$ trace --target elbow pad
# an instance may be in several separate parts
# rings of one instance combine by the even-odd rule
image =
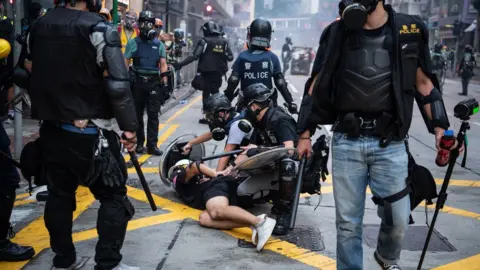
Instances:
[[[288,104],[292,103],[293,101],[293,99],[291,93],[289,92],[287,84],[282,74],[283,73],[278,73],[274,75],[274,80],[275,84],[285,100]]]
[[[240,81],[239,78],[238,74],[234,72],[233,71],[231,75],[228,79],[228,84],[227,88],[224,92],[224,93],[230,100],[231,102],[234,98],[234,92]]]
[[[106,91],[109,96],[115,117],[121,130],[126,131],[136,131],[138,126],[136,113],[130,87],[130,80],[128,70],[125,64],[121,48],[119,33],[109,26],[104,33],[104,37],[106,45],[103,50],[103,56],[104,64],[109,76],[104,81]]]
[[[439,127],[447,130],[450,126],[447,114],[441,93],[437,88],[433,88],[431,92],[428,96],[422,96],[421,94],[417,94],[415,98],[425,123],[429,132],[433,134],[435,127]],[[430,120],[427,115],[423,105],[430,104],[431,110],[432,119]]]
[[[312,137],[316,129],[316,125],[311,123],[310,118],[311,115],[313,111],[313,98],[309,95],[305,95],[302,100],[302,102],[297,122],[297,134],[302,135],[305,131],[309,130],[311,134]]]

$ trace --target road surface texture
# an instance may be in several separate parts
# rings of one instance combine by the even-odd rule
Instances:
[[[155,212],[151,211],[133,168],[129,169],[128,194],[136,208],[136,214],[129,224],[126,239],[122,250],[125,263],[138,266],[142,269],[272,269],[335,269],[336,234],[335,229],[335,208],[330,177],[322,186],[322,196],[302,196],[297,217],[297,229],[293,231],[291,239],[272,238],[267,244],[264,251],[259,253],[249,244],[250,229],[224,231],[202,228],[197,223],[200,212],[183,205],[172,190],[164,186],[159,179],[158,170],[159,157],[139,156],[159,210]],[[472,117],[469,135],[469,149],[467,168],[455,167],[445,208],[440,212],[431,246],[424,264],[424,269],[448,269],[457,270],[480,269],[480,199],[480,158],[476,152],[480,147],[480,115]],[[22,244],[34,246],[37,254],[31,261],[12,263],[0,262],[0,270],[23,269],[50,269],[53,257],[43,219],[44,202],[38,202],[22,188],[19,193],[12,219],[17,233],[13,241]],[[201,93],[196,92],[184,102],[177,101],[177,105],[162,115],[159,133],[159,146],[162,150],[175,138],[183,134],[193,133],[198,135],[208,130],[208,126],[197,123],[201,113]],[[74,215],[73,237],[78,255],[91,257],[84,269],[93,269],[95,244],[97,240],[96,228],[96,218],[99,205],[87,189],[80,187],[77,193],[77,209]],[[431,169],[440,189],[446,169],[435,166],[434,136],[427,132],[419,112],[416,108],[410,135],[411,150],[417,162]],[[410,226],[400,261],[401,269],[416,269],[427,230],[424,206],[419,206],[412,215],[416,223]],[[369,195],[367,199],[364,223],[364,269],[380,269],[373,258],[380,220]],[[465,97],[457,96],[461,86],[459,81],[447,80],[445,87],[445,101],[453,128],[458,130],[461,122],[452,115],[454,105]],[[299,105],[306,77],[287,75],[290,89]],[[210,142],[206,144],[207,155],[222,152],[224,142]],[[472,85],[470,95],[480,99],[480,85]],[[253,208],[254,213],[269,212],[269,205],[260,205]],[[427,209],[429,220],[433,215],[433,207]],[[314,210],[320,199],[320,206]]]

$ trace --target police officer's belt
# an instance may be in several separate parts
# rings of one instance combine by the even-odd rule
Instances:
[[[142,75],[136,74],[137,80],[140,80],[144,82],[148,82],[154,80],[158,80],[158,75],[154,74],[156,75],[151,75],[145,76],[147,75]]]
[[[74,125],[72,121],[44,121],[43,123],[47,125],[49,125],[57,127],[67,131],[82,134],[97,134],[99,133],[98,128],[94,123],[90,122],[88,123],[86,127],[82,129],[78,128]]]
[[[384,112],[378,114],[378,116],[365,116],[357,114],[352,112],[353,113],[342,114],[339,116],[334,128],[334,132],[346,133],[350,137],[369,136],[373,136],[383,138],[389,138],[389,140],[398,140],[398,130],[397,126],[394,121],[395,119],[390,113]]]

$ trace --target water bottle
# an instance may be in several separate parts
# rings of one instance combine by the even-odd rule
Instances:
[[[438,151],[437,156],[435,161],[438,167],[444,167],[448,165],[450,157],[450,148],[454,146],[455,142],[454,132],[451,130],[446,130],[441,140],[440,144],[440,148],[442,148]]]

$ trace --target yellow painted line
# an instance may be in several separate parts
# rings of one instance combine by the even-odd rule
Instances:
[[[182,220],[186,218],[185,217],[174,212],[169,213],[152,216],[141,218],[129,221],[127,228],[127,231],[135,230],[146,227],[174,221]],[[97,229],[92,229],[83,231],[72,234],[73,242],[77,242],[92,239],[98,237]]]
[[[431,269],[433,270],[480,270],[480,254],[479,254],[460,260]]]
[[[472,187],[480,187],[480,179],[479,181],[469,180],[450,180],[449,185],[453,186]],[[444,180],[445,179],[435,179],[436,184],[438,185],[442,185]]]
[[[475,220],[480,220],[480,214],[452,207],[448,206],[445,205],[441,211],[441,212],[450,214],[455,215],[467,217],[477,219]],[[427,208],[431,209],[435,209],[436,204],[431,204],[433,205],[428,205]],[[423,202],[418,205],[424,207],[425,205],[425,203]]]
[[[125,154],[124,157],[125,162],[131,161],[130,160],[130,156],[129,154]],[[163,124],[159,124],[158,129],[159,133],[166,125],[166,124],[161,123]],[[139,161],[141,164],[140,160]]]
[[[142,172],[145,174],[155,174],[159,173],[159,168],[155,167],[142,167]],[[127,170],[129,174],[136,174],[136,172],[135,168],[130,168]]]
[[[14,206],[17,206],[27,204],[34,202],[36,202],[36,200],[17,200],[16,202],[15,200]]]
[[[17,194],[16,196],[16,200],[23,199],[31,196],[30,195],[29,193],[23,193],[21,194]]]
[[[169,126],[167,130],[159,136],[158,140],[157,147],[160,147],[168,138],[168,137],[176,131],[180,125],[176,124]],[[138,161],[141,165],[147,161],[152,155],[148,154],[144,154],[138,157]]]
[[[50,244],[49,234],[45,226],[43,215],[32,222],[16,234],[15,238],[12,239],[12,241],[20,245],[32,246],[35,250],[37,256],[43,249],[49,248]],[[77,206],[76,210],[73,214],[73,221],[90,206],[95,200],[95,199],[88,189],[80,186],[77,191],[76,198],[77,202]],[[0,262],[0,269],[5,270],[16,270],[20,269],[30,261],[23,261],[21,262]]]
[[[168,124],[171,122],[186,111],[187,110],[196,103],[200,101],[202,99],[202,95],[200,95],[194,99],[188,104],[179,110],[177,111],[169,118],[167,120],[165,123]]]

